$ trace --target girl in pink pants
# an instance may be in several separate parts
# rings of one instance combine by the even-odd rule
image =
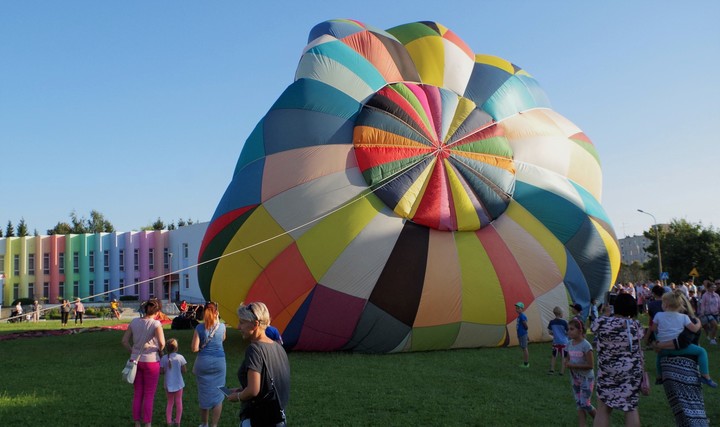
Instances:
[[[177,352],[178,348],[178,343],[176,339],[169,339],[167,342],[167,348],[168,354],[163,356],[160,363],[161,373],[165,373],[165,379],[164,384],[167,398],[166,415],[166,421],[169,426],[180,426],[183,408],[182,397],[184,385],[183,374],[186,373],[186,361],[184,357]],[[172,419],[173,407],[175,407],[175,422],[173,423]]]

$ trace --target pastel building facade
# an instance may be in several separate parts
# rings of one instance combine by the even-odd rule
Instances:
[[[61,299],[71,300],[77,297],[89,302],[101,302],[130,295],[142,300],[153,297],[174,301],[180,299],[203,301],[197,281],[196,262],[201,242],[208,223],[199,223],[172,230],[150,231],[15,237],[0,238],[0,304],[7,305],[19,298],[45,299],[48,303],[56,303]]]

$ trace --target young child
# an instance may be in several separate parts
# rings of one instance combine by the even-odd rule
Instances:
[[[166,416],[166,421],[169,426],[180,426],[183,408],[182,397],[184,385],[183,374],[186,373],[186,359],[178,353],[178,343],[176,339],[172,338],[167,341],[166,346],[168,353],[161,358],[161,373],[165,375],[164,383],[167,397]],[[173,406],[175,406],[176,417],[175,418],[175,423],[172,422],[172,418]]]
[[[677,340],[684,328],[696,333],[701,327],[701,323],[692,321],[690,316],[695,317],[694,311],[686,297],[680,291],[666,292],[662,297],[662,305],[663,311],[655,314],[650,330],[656,333],[656,349],[659,353],[656,362],[657,383],[662,383],[661,357],[668,355],[692,355],[697,357],[701,378],[701,382],[713,388],[719,386],[710,378],[708,357],[705,349],[695,344],[689,344],[686,348],[681,348]],[[668,347],[675,348],[674,350],[664,349]],[[682,309],[689,314],[681,313]]]
[[[582,314],[582,307],[579,303],[575,303],[571,305],[572,319],[577,319],[584,323],[584,318]]]
[[[568,323],[563,318],[563,312],[561,308],[556,306],[553,310],[556,319],[551,320],[548,325],[548,331],[553,338],[552,349],[552,353],[550,365],[550,370],[548,371],[548,375],[554,375],[556,360],[559,355],[560,361],[560,375],[564,375],[565,369],[563,361],[565,354],[565,349],[568,342],[568,338],[567,334],[568,330]]]
[[[516,322],[517,326],[517,334],[519,345],[523,355],[523,364],[520,365],[521,368],[529,368],[530,366],[529,362],[528,341],[528,320],[526,316],[523,312],[525,307],[523,302],[517,302],[515,305],[515,309],[518,314],[518,317]]]
[[[587,414],[594,418],[597,410],[592,406],[591,401],[595,382],[594,377],[594,359],[591,345],[585,338],[585,334],[584,323],[576,319],[572,319],[569,323],[568,333],[570,341],[567,347],[566,356],[564,362],[565,367],[570,369],[572,389],[574,393],[578,415],[578,422],[580,426],[586,426]]]
[[[597,299],[593,298],[591,301],[588,319],[589,326],[591,326],[594,321],[599,317],[599,312],[598,308]]]

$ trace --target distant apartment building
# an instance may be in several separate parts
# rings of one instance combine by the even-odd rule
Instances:
[[[642,235],[636,235],[634,236],[626,237],[619,240],[621,255],[621,262],[625,264],[629,265],[635,262],[642,264],[649,260],[650,255],[645,252],[645,248],[652,242]]]
[[[204,301],[197,280],[196,267],[200,245],[209,223],[199,223],[170,230],[64,235],[9,237],[0,238],[0,304],[7,305],[19,298],[45,299],[49,303],[57,303],[59,299],[73,299],[77,297],[90,302],[101,302],[124,296],[135,296],[140,300],[155,297],[166,300]]]

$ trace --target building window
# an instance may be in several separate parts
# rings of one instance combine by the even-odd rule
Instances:
[[[65,285],[64,281],[60,281],[59,284],[59,298],[64,299],[65,299]]]
[[[28,274],[31,275],[35,275],[35,254],[28,254]]]
[[[73,281],[73,289],[74,297],[80,297],[79,282],[77,281]]]
[[[66,273],[65,272],[65,257],[64,252],[60,252],[58,256],[59,269],[59,273],[62,274]]]
[[[48,253],[44,253],[43,256],[43,274],[48,275],[50,274],[50,254]]]
[[[137,271],[139,270],[139,249],[134,249],[134,270]]]
[[[18,254],[16,254],[14,255],[13,264],[13,269],[14,275],[19,276],[20,274],[20,258]]]
[[[94,263],[95,265],[95,253],[94,251],[90,251],[89,254],[89,272],[94,272],[95,270]]]
[[[49,282],[44,282],[43,285],[43,297],[47,300],[49,297]]]
[[[109,252],[110,251],[106,250],[104,251],[103,252],[103,261],[104,271],[107,272],[109,271],[110,263]]]
[[[168,248],[164,248],[163,251],[163,261],[165,271],[170,269],[170,259],[169,250]]]
[[[139,295],[139,283],[138,285],[139,279],[135,278],[134,281],[134,293],[135,295]]]
[[[154,280],[151,280],[149,283],[149,294],[150,298],[154,298]]]
[[[5,259],[4,255],[0,255],[0,274],[4,274],[4,263]]]
[[[79,273],[79,252],[73,252],[73,273]]]
[[[93,297],[92,301],[93,300],[94,302],[95,288],[94,280],[90,280],[89,283],[89,296]]]
[[[183,243],[182,247],[183,253],[183,257],[186,259],[190,258],[189,257],[189,247],[188,243]]]
[[[188,289],[189,289],[190,285],[189,275],[188,274],[184,274],[184,278],[185,288]]]
[[[13,299],[17,300],[18,298],[19,300],[19,284],[15,283],[13,286]]]
[[[119,269],[120,271],[124,271],[125,269],[125,263],[124,250],[120,249],[122,250],[119,250]]]
[[[150,248],[148,252],[148,262],[149,268],[150,270],[154,270],[154,248]]]
[[[29,283],[28,284],[28,298],[34,299],[35,297],[34,284],[35,283],[31,282]]]
[[[110,294],[109,285],[109,281],[110,280],[106,279],[104,281],[104,291],[103,289],[104,294],[104,298],[102,298],[106,301],[109,300],[109,292]]]
[[[125,294],[125,284],[124,279],[120,279],[119,282],[119,292],[121,296],[124,296]]]

